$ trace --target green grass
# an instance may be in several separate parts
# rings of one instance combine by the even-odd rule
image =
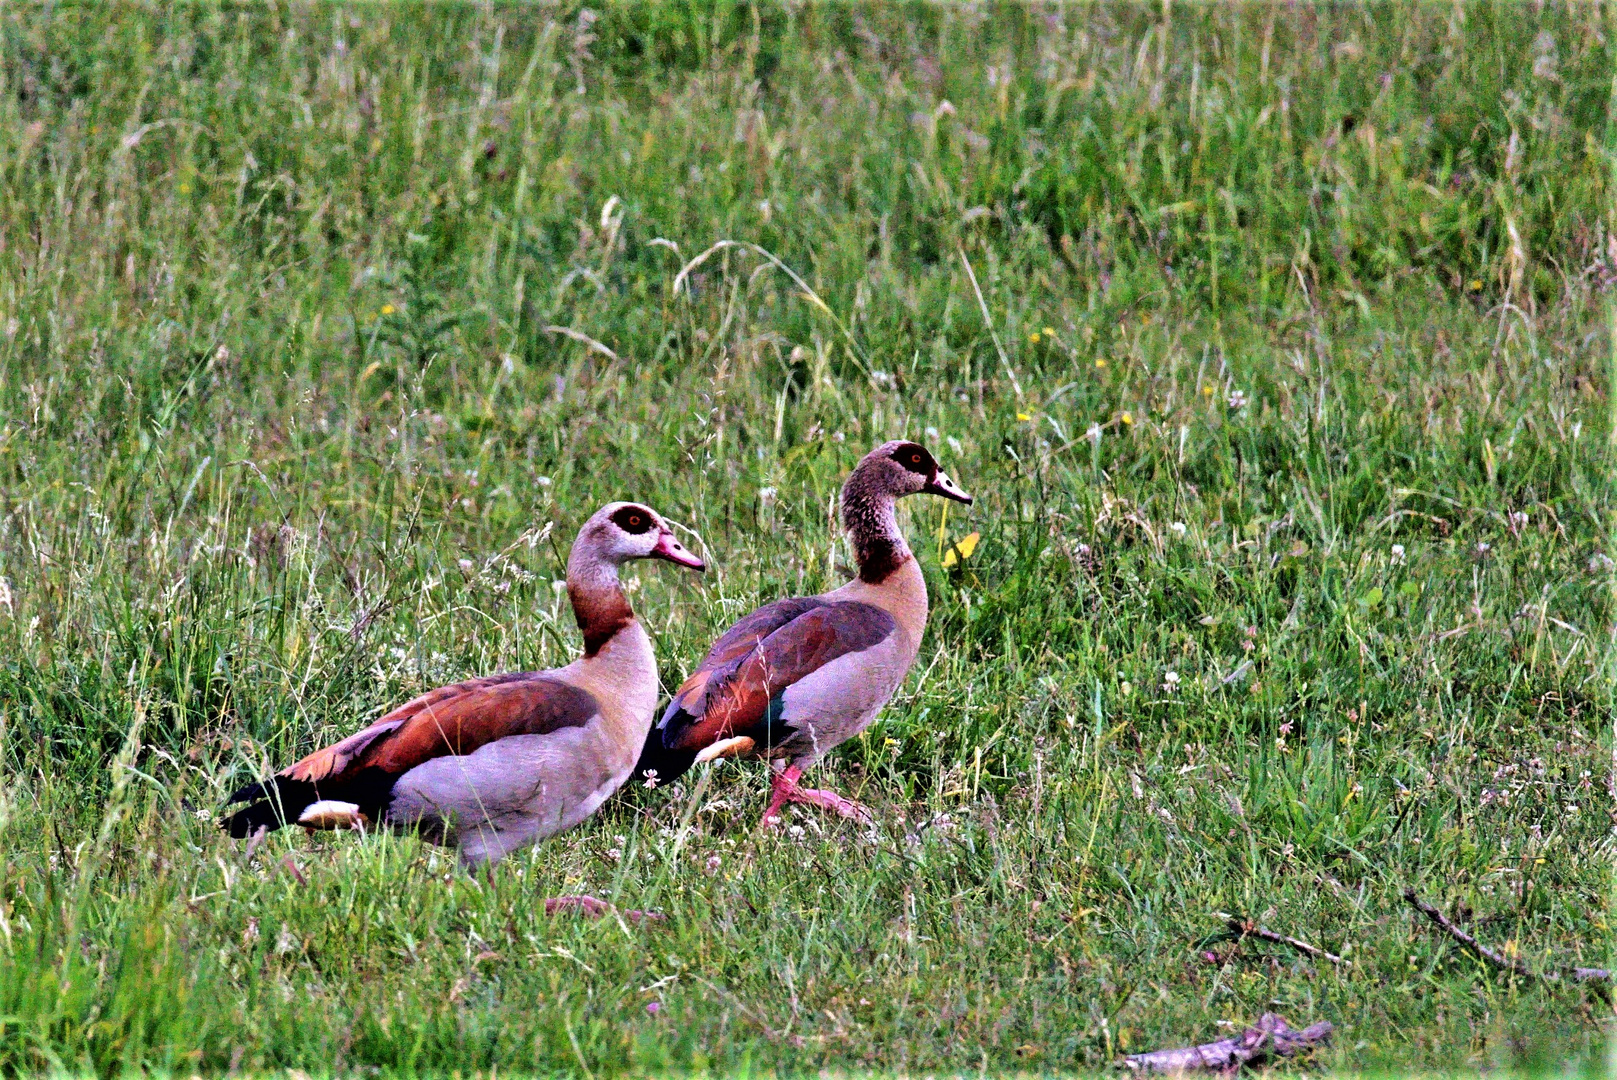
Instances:
[[[1399,897],[1408,884],[1538,966],[1610,956],[1613,426],[1617,23],[1596,6],[896,7],[694,5],[579,8],[7,8],[0,12],[0,691],[5,773],[0,894],[0,1070],[573,1073],[1097,1070],[1128,1050],[1205,1040],[1268,1009],[1340,1027],[1314,1066],[1347,1070],[1599,1067],[1610,1005],[1592,990],[1505,979],[1419,927]],[[935,605],[918,668],[873,728],[822,769],[879,812],[871,836],[812,816],[760,833],[764,770],[725,762],[667,792],[626,794],[585,826],[473,880],[411,838],[274,836],[250,860],[212,824],[232,788],[443,680],[565,662],[579,642],[555,585],[573,529],[604,500],[642,498],[696,532],[709,575],[643,569],[634,595],[673,686],[723,627],[755,603],[842,580],[830,499],[859,453],[896,435],[923,439],[979,501],[968,513],[915,499],[908,516]],[[584,888],[670,916],[653,928],[543,916],[543,895]],[[1348,955],[1340,970],[1256,942],[1217,942],[1227,912]],[[943,543],[977,530],[983,541],[963,566],[942,567]]]

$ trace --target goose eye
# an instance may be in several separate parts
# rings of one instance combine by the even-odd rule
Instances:
[[[615,513],[612,517],[612,521],[620,528],[626,532],[637,535],[647,532],[651,527],[651,519],[647,513],[641,510],[626,508]]]

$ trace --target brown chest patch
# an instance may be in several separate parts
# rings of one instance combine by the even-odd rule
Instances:
[[[914,557],[899,544],[882,535],[856,544],[856,556],[859,568],[859,579],[868,584],[880,584]]]

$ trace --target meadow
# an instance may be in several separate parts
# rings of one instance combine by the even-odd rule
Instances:
[[[1211,1040],[1270,1011],[1339,1027],[1306,1070],[1599,1070],[1612,1006],[1598,988],[1503,975],[1432,933],[1401,899],[1409,886],[1536,971],[1610,957],[1617,339],[1617,19],[1601,5],[778,5],[691,2],[662,6],[6,5],[0,21],[0,1071],[494,1075],[1100,1072],[1128,1051]],[[761,765],[717,762],[666,790],[627,790],[585,825],[476,879],[411,837],[275,834],[251,853],[215,827],[228,792],[442,681],[566,662],[580,646],[558,579],[576,526],[603,501],[640,498],[681,524],[712,569],[701,579],[651,565],[630,582],[672,688],[731,620],[762,601],[836,585],[847,571],[833,512],[838,483],[864,450],[898,435],[924,441],[977,501],[970,509],[911,499],[906,523],[930,583],[933,613],[917,668],[875,725],[821,768],[876,811],[871,830],[794,810],[781,830],[758,828],[768,780]],[[661,924],[544,916],[543,896],[584,890],[667,915]],[[1224,930],[1233,915],[1342,955],[1340,965]]]

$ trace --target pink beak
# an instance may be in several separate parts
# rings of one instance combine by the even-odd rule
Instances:
[[[659,535],[658,541],[651,553],[651,557],[663,559],[672,563],[699,571],[705,571],[705,563],[681,544],[672,532],[664,530]]]

